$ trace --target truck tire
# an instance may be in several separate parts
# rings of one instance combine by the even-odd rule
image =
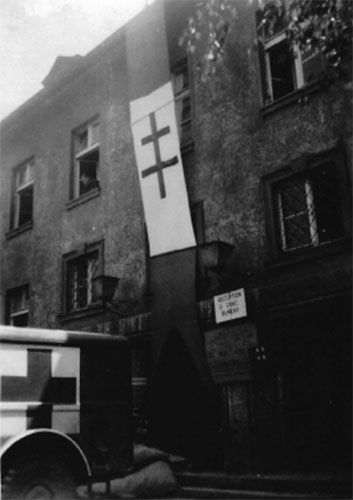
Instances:
[[[60,459],[46,454],[37,455],[35,456],[28,454],[10,465],[5,471],[2,471],[2,500],[41,500],[45,499],[66,500],[73,500],[77,498],[76,491],[76,484],[73,473],[69,469],[65,462],[65,458]]]

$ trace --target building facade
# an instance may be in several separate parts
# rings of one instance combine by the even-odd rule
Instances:
[[[166,1],[165,22],[183,165],[198,251],[196,275],[197,309],[207,360],[218,397],[223,438],[219,441],[221,464],[237,471],[338,472],[351,469],[351,194],[349,166],[352,158],[351,81],[343,78],[327,85],[320,77],[323,62],[318,55],[299,54],[295,59],[288,51],[284,34],[280,29],[264,43],[257,43],[259,20],[255,2],[239,2],[236,18],[226,40],[224,59],[211,79],[204,81],[200,71],[201,46],[188,58],[178,42],[192,9],[192,2]],[[133,358],[133,383],[136,410],[142,408],[148,375],[149,345],[153,330],[150,315],[153,293],[150,282],[149,251],[130,126],[125,26],[84,57],[59,57],[43,83],[43,89],[1,123],[1,321],[8,324],[123,334],[131,339]],[[111,302],[96,299],[93,278],[102,276],[120,279]],[[170,367],[179,362],[183,345],[169,346]]]

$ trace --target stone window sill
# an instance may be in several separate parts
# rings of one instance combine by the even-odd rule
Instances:
[[[59,314],[58,317],[59,321],[63,323],[92,316],[94,316],[100,314],[104,312],[104,306],[101,304],[94,304],[82,309],[66,313]]]
[[[317,259],[351,250],[352,245],[351,238],[347,236],[331,242],[325,243],[313,248],[297,251],[283,255],[281,257],[265,262],[266,269],[278,269],[313,259]]]
[[[317,80],[281,98],[267,104],[262,107],[260,111],[262,116],[264,117],[277,111],[293,103],[306,103],[307,96],[322,89],[323,85],[322,81]]]
[[[32,229],[33,225],[33,221],[30,221],[16,228],[12,229],[6,233],[6,238],[9,239],[10,239],[22,233],[31,229]]]
[[[76,198],[68,202],[66,205],[67,210],[71,210],[71,209],[88,201],[100,195],[100,189],[101,188],[97,187],[86,193],[78,198]]]

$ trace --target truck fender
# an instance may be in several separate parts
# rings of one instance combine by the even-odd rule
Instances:
[[[0,451],[0,456],[1,466],[6,466],[8,462],[13,457],[22,450],[29,447],[38,447],[41,443],[47,448],[53,446],[59,451],[65,451],[69,453],[76,467],[76,471],[80,480],[84,483],[91,481],[92,473],[89,463],[84,453],[79,445],[71,438],[65,434],[59,431],[46,428],[36,428],[38,429],[29,430],[13,437],[6,442]]]

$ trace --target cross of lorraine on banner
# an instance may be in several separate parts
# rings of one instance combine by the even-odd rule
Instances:
[[[171,159],[164,161],[163,162],[161,158],[159,140],[165,135],[170,133],[170,127],[168,126],[158,130],[157,127],[155,114],[153,111],[150,115],[150,120],[152,132],[151,134],[142,139],[141,143],[144,145],[151,143],[153,144],[156,161],[156,165],[150,167],[142,171],[142,178],[144,178],[156,172],[158,179],[161,199],[166,197],[165,185],[163,173],[163,169],[174,165],[178,163],[178,158],[175,154]]]
[[[178,132],[175,113],[174,97],[171,82],[168,82],[150,94],[130,102],[132,128],[135,152],[150,247],[151,256],[192,247],[196,245],[192,226],[183,168],[181,159]]]

